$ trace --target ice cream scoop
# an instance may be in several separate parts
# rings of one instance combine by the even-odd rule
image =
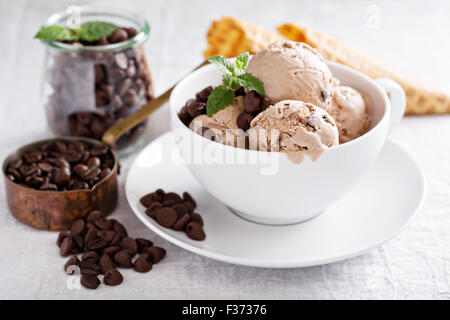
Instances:
[[[324,59],[318,51],[304,43],[289,41],[286,40],[273,43],[263,50],[255,54],[249,62],[247,70],[263,82],[267,98],[273,102],[277,102],[283,100],[298,100],[311,103],[328,111],[331,104],[335,86],[337,81],[332,74]]]
[[[223,109],[209,116],[205,114],[195,117],[191,122],[189,126],[190,129],[197,133],[215,141],[230,145],[238,146],[235,137],[243,134],[243,131],[239,129],[237,122],[237,118],[244,111],[243,97],[241,96],[235,98],[232,103]]]
[[[254,118],[251,124],[249,139],[251,149],[255,149],[269,151],[280,151],[285,152],[292,161],[298,163],[303,160],[304,155],[308,155],[314,162],[326,149],[338,145],[338,129],[333,119],[327,112],[320,108],[309,103],[295,100],[283,100],[269,107]]]
[[[372,116],[370,101],[364,98],[362,94],[353,88],[346,86],[337,86],[334,94],[332,106],[329,111],[336,123],[339,131],[339,137],[340,143],[344,143],[354,139],[362,135],[369,129]]]

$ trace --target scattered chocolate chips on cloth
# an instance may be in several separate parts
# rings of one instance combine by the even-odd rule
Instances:
[[[96,289],[101,283],[98,275],[103,275],[103,284],[110,286],[115,286],[123,283],[123,276],[117,268],[132,268],[136,271],[142,273],[150,271],[154,264],[158,263],[166,254],[165,249],[153,245],[152,241],[142,238],[131,238],[123,225],[115,219],[106,219],[100,211],[96,210],[91,212],[86,218],[76,220],[73,224],[69,231],[60,231],[56,242],[62,256],[67,256],[72,255],[64,266],[65,272],[69,275],[81,274],[80,282],[85,287],[91,289]],[[82,253],[81,260],[76,255]]]
[[[157,190],[144,196],[140,199],[140,203],[146,208],[146,214],[153,219],[159,224],[164,227],[179,231],[184,231],[188,237],[194,240],[201,241],[205,239],[206,235],[203,228],[204,223],[200,214],[194,212],[197,206],[196,202],[188,192],[184,192],[181,196],[173,192],[166,192],[161,189],[157,189]]]

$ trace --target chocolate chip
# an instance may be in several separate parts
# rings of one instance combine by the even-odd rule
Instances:
[[[80,281],[83,286],[89,289],[97,289],[100,284],[100,280],[97,277],[97,276],[89,274],[83,274]]]
[[[267,109],[271,104],[269,100],[265,97],[264,96],[261,107],[261,111],[263,111]]]
[[[202,218],[199,214],[195,213],[193,213],[190,217],[189,221],[194,221],[198,223],[202,226],[204,225],[203,219]]]
[[[253,116],[249,113],[244,112],[239,115],[237,119],[237,123],[238,127],[244,131],[246,131],[250,128],[250,124],[253,119]]]
[[[192,214],[195,208],[194,204],[192,202],[186,201],[182,203],[184,205],[187,210],[189,214]]]
[[[117,252],[121,250],[122,249],[118,246],[109,246],[111,247],[106,247],[108,248],[103,249],[103,253],[107,254],[111,257],[113,257]]]
[[[159,209],[156,213],[156,221],[161,225],[165,227],[170,227],[176,222],[177,218],[177,214],[175,210],[171,208],[167,207]]]
[[[79,234],[77,235],[72,236],[72,240],[73,244],[74,245],[72,249],[72,253],[74,253],[74,254],[82,252],[84,249],[84,238],[80,235]]]
[[[111,269],[106,272],[105,271],[104,280],[103,278],[105,285],[114,286],[121,284],[123,281],[123,277],[121,273],[116,269]]]
[[[109,37],[109,41],[112,43],[116,43],[124,41],[128,39],[128,34],[124,29],[120,28],[119,28],[112,32],[112,33]]]
[[[183,204],[176,204],[172,206],[172,210],[173,209],[176,211],[178,219],[179,218],[180,218],[184,216],[184,215],[188,213],[187,209],[186,208]]]
[[[99,256],[97,252],[93,251],[89,251],[82,256],[82,261],[85,261],[93,263],[98,263],[99,261]]]
[[[261,106],[262,98],[256,91],[252,90],[245,95],[244,100],[244,108],[245,112],[250,113],[255,113],[259,111]]]
[[[105,253],[100,257],[99,264],[100,265],[104,274],[108,273],[106,272],[112,269],[115,269],[115,265],[111,258],[109,254]]]
[[[117,222],[116,221],[113,225],[113,230],[122,238],[123,238],[128,236],[127,232],[125,228],[121,223]]]
[[[93,223],[94,223],[99,220],[103,220],[103,216],[101,212],[102,211],[94,210],[96,211],[92,211],[87,217],[87,221]]]
[[[71,254],[72,253],[73,243],[71,238],[70,237],[66,237],[61,241],[60,252],[61,256],[67,256]]]
[[[108,231],[98,231],[97,234],[98,237],[104,240],[110,244],[113,240],[116,234],[115,232],[111,230],[106,230]]]
[[[212,86],[208,86],[196,94],[196,98],[199,102],[203,102],[206,103],[208,99],[209,96],[213,90],[213,88]]]
[[[165,201],[169,201],[171,200],[175,202],[173,203],[178,203],[182,202],[182,198],[177,194],[173,192],[169,192],[164,194],[163,199],[164,203]]]
[[[189,126],[189,125],[193,119],[189,113],[186,105],[185,104],[180,110],[178,114],[179,119],[181,120],[184,125]]]
[[[150,193],[144,196],[140,199],[140,203],[145,207],[149,207],[152,203],[154,201],[156,201],[157,195],[156,193]]]
[[[188,222],[190,217],[188,213],[187,213],[181,217],[173,226],[172,228],[175,230],[179,231],[183,231],[184,230],[186,225]]]
[[[132,27],[127,27],[129,28],[124,28],[128,35],[128,38],[132,38],[133,37],[137,34],[137,30],[136,29]]]
[[[75,274],[77,269],[72,267],[72,268],[69,267],[74,266],[79,266],[80,262],[77,256],[73,256],[68,259],[64,266],[64,270],[67,274],[72,275],[74,275]]]
[[[61,247],[61,244],[63,240],[67,237],[70,237],[70,234],[69,233],[65,231],[61,231],[58,235],[57,241],[56,242],[58,247]]]
[[[90,262],[91,261],[83,261],[83,259],[80,263],[80,266],[81,274],[85,274],[96,275],[100,274],[102,270],[99,264]]]
[[[140,254],[146,251],[146,249],[152,246],[153,246],[153,242],[149,240],[142,238],[135,238],[136,242],[138,245],[138,253],[140,253]]]
[[[88,245],[92,243],[94,243],[92,242],[98,238],[97,233],[98,231],[93,229],[89,229],[85,237],[85,241]]]
[[[71,172],[69,168],[67,167],[61,167],[56,170],[56,173],[54,177],[54,181],[56,185],[60,187],[63,186],[67,185],[67,184],[69,181],[71,176]]]
[[[106,240],[102,239],[97,239],[87,243],[87,248],[90,250],[100,250],[107,246],[108,244],[108,242]]]
[[[113,258],[114,261],[118,266],[126,268],[131,268],[133,265],[131,259],[131,255],[129,250],[127,249],[123,249],[116,253]]]
[[[166,254],[166,250],[160,247],[154,246],[150,247],[146,250],[146,253],[148,253],[150,257],[152,262],[155,264],[162,260],[165,256]]]
[[[94,225],[100,229],[101,230],[111,230],[113,227],[113,222],[112,224],[111,220],[106,219],[104,220],[98,220],[94,222]]]
[[[206,112],[206,105],[204,102],[200,102],[194,99],[191,99],[187,101],[185,106],[186,106],[188,112],[191,117],[194,118],[202,114],[205,114]]]
[[[81,234],[84,230],[85,226],[85,222],[81,219],[78,219],[73,223],[71,228],[70,231],[71,235],[73,236]]]
[[[200,223],[193,221],[191,222],[189,222],[186,226],[186,233],[188,237],[194,240],[201,241],[205,239],[206,237],[202,226]]]
[[[106,37],[107,36],[102,35],[100,39],[98,41],[98,45],[105,45],[109,44],[109,42]]]
[[[137,242],[133,238],[127,237],[126,237],[122,239],[120,243],[120,247],[123,249],[128,249],[132,257],[133,256],[138,252],[138,246]]]
[[[162,204],[159,202],[154,202],[149,205],[151,206],[148,206],[145,212],[148,216],[154,219],[156,219],[156,215],[158,210],[161,208],[162,208]]]
[[[246,95],[245,88],[243,87],[241,87],[235,91],[235,97],[241,96],[245,96]]]
[[[197,205],[195,201],[191,195],[187,192],[183,192],[183,198],[184,200],[189,202],[193,204],[194,210],[197,206]]]
[[[137,258],[133,265],[134,270],[138,272],[144,273],[150,271],[152,268],[152,257],[147,253],[143,253]]]
[[[21,157],[17,157],[10,161],[9,166],[10,168],[17,169],[23,164],[23,161]]]

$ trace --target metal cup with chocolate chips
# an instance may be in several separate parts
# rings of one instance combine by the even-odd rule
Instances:
[[[89,6],[80,7],[81,25],[87,21],[111,22],[118,27],[107,36],[102,35],[98,40],[89,41],[82,39],[75,41],[56,41],[42,40],[47,49],[43,97],[49,126],[54,134],[89,137],[100,140],[106,130],[122,119],[135,112],[152,98],[152,81],[143,46],[149,36],[149,25],[144,19],[134,13],[109,7]],[[131,152],[142,139],[138,139],[144,134],[145,121],[122,136],[116,144],[120,154]],[[48,20],[47,25],[66,25],[67,13],[57,13]]]

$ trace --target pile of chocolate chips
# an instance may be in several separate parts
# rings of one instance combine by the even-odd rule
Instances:
[[[244,111],[237,119],[237,126],[245,132],[250,128],[250,124],[253,119],[258,114],[266,109],[270,104],[267,98],[263,97],[257,92],[253,90],[246,92],[243,87],[235,91],[235,96],[244,96]],[[189,99],[184,106],[183,106],[178,114],[180,120],[188,127],[190,123],[195,117],[206,113],[206,104],[209,96],[213,89],[213,86],[209,86],[197,93],[195,99]]]
[[[194,210],[197,206],[195,201],[188,192],[184,192],[182,197],[173,192],[166,193],[161,189],[157,189],[156,191],[148,194],[140,199],[141,204],[146,208],[146,214],[153,219],[159,224],[164,227],[179,231],[184,231],[188,237],[194,240],[201,241],[205,239],[206,235],[203,229],[203,219],[198,213],[194,213]]]
[[[151,271],[153,264],[157,263],[166,255],[166,251],[162,248],[154,246],[150,240],[139,238],[134,239],[128,236],[127,231],[121,223],[114,219],[106,219],[100,211],[93,211],[84,219],[75,220],[69,232],[65,231],[60,232],[57,239],[57,244],[60,249],[60,255],[65,256],[72,255],[64,265],[64,269],[68,274],[73,275],[79,270],[81,274],[81,284],[85,287],[91,289],[95,289],[101,284],[98,275],[103,275],[103,281],[105,285],[113,286],[121,284],[123,280],[123,276],[117,269],[118,267],[123,268],[134,268],[134,270],[141,273]],[[80,261],[76,254],[84,253]],[[138,253],[139,255],[133,262],[133,259]]]
[[[84,189],[88,189],[110,174],[114,164],[114,158],[108,147],[102,144],[91,144],[81,141],[68,142],[61,140],[45,143],[34,149],[28,151],[21,156],[13,159],[8,163],[6,173],[8,178],[12,181],[36,189],[46,191],[62,191]]]
[[[51,68],[48,72],[47,78],[52,90],[46,104],[47,116],[52,130],[58,134],[89,137],[100,139],[105,131],[111,126],[123,118],[133,113],[152,98],[151,77],[146,62],[142,46],[128,48],[119,51],[67,53],[60,52],[52,56]],[[80,45],[98,46],[121,42],[133,37],[137,31],[133,28],[118,28],[108,37],[103,36],[98,42],[80,42]],[[118,148],[124,147],[139,137],[145,127],[144,122],[121,137],[117,143]]]

